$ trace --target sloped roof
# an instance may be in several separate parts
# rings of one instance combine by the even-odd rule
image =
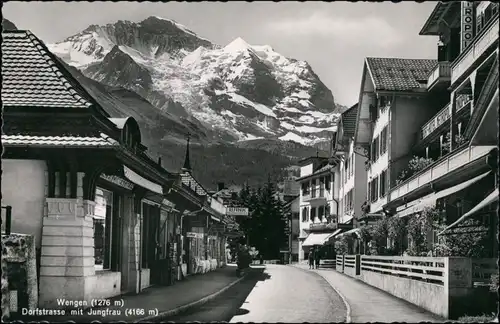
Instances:
[[[115,146],[119,146],[119,143],[108,136],[101,133],[101,137],[90,137],[68,136],[40,136],[18,135],[2,135],[2,145],[9,147],[20,146],[26,146],[55,147],[59,147],[63,146],[68,147],[79,147],[110,148]]]
[[[86,108],[92,105],[75,87],[54,61],[52,55],[38,38],[28,31],[10,31],[2,33],[2,76],[3,80],[1,98],[4,106],[56,107],[77,108]]]
[[[188,187],[198,195],[202,196],[206,196],[207,192],[199,182],[188,172],[183,172],[181,175],[181,181],[184,185]]]
[[[437,60],[425,59],[412,59],[390,58],[372,58],[368,57],[366,61],[367,66],[373,80],[376,90],[395,91],[413,91],[420,90],[426,86],[429,73],[437,65]]]
[[[357,103],[351,107],[343,113],[342,114],[341,116],[343,132],[345,138],[349,138],[354,137],[356,125],[357,117],[358,105]]]

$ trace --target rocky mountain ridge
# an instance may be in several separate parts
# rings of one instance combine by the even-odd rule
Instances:
[[[201,124],[213,135],[212,143],[228,143],[256,139],[290,140],[306,145],[312,145],[326,141],[331,131],[335,130],[335,122],[342,107],[335,105],[332,93],[321,81],[307,62],[288,58],[276,52],[269,46],[251,46],[240,37],[223,47],[201,37],[175,21],[157,17],[150,17],[140,22],[121,21],[103,26],[92,25],[81,32],[57,43],[48,45],[49,49],[69,64],[83,72],[87,77],[109,86],[134,91],[162,111]]]

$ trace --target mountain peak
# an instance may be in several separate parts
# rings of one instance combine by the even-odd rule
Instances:
[[[230,43],[224,47],[225,50],[229,52],[239,52],[247,50],[253,48],[247,42],[240,37],[238,37],[235,39]]]

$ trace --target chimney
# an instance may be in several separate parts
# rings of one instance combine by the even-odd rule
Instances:
[[[219,191],[220,191],[224,189],[224,183],[223,182],[219,182],[218,184],[217,182],[218,190]]]

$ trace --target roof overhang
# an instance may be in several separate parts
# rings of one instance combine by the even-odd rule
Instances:
[[[449,1],[445,2],[440,0],[436,5],[419,33],[422,36],[426,35],[439,36],[439,24],[442,20],[450,8],[455,5],[460,5],[460,1]]]
[[[333,168],[331,168],[324,171],[310,174],[296,179],[295,181],[300,182],[309,179],[317,177],[331,173],[332,173]]]

